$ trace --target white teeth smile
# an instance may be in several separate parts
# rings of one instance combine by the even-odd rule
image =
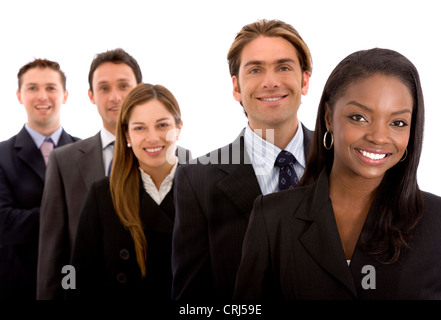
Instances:
[[[38,109],[48,109],[51,107],[48,105],[39,105],[35,107]]]
[[[281,97],[276,97],[274,98],[262,98],[259,100],[265,101],[269,101],[269,102],[281,100],[283,98]]]
[[[145,148],[146,151],[151,153],[158,152],[163,149],[161,148],[163,147],[160,147],[156,148]]]
[[[358,150],[362,155],[373,160],[377,160],[384,159],[387,155],[388,154],[384,154],[372,153],[361,150]]]

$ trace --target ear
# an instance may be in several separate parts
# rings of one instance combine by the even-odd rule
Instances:
[[[88,95],[90,100],[94,105],[95,103],[94,96],[92,91],[89,89],[88,91]]]
[[[65,104],[67,102],[68,94],[68,90],[65,90],[64,93],[64,95],[62,103]]]
[[[20,91],[18,88],[16,92],[17,98],[20,104],[23,104],[21,97]]]
[[[176,130],[176,141],[178,140],[180,135],[183,124],[183,121],[181,120],[179,125],[177,125]]]
[[[333,131],[332,126],[332,111],[330,107],[329,106],[328,102],[325,102],[325,123],[328,130],[332,132]]]
[[[123,134],[125,134],[126,142],[127,143],[131,143],[130,137],[127,131]]]
[[[239,79],[235,76],[232,77],[233,89],[233,96],[236,101],[241,102],[242,102],[242,100],[238,80]]]
[[[301,90],[302,95],[306,95],[308,93],[309,87],[310,76],[309,72],[305,71],[303,73],[302,89]]]

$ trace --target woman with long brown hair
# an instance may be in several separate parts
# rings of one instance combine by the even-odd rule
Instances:
[[[176,146],[182,124],[179,106],[173,94],[163,86],[141,83],[130,92],[122,104],[117,127],[114,158],[110,177],[95,183],[90,189],[81,214],[71,262],[76,272],[76,289],[67,290],[69,298],[117,298],[146,297],[158,299],[170,299],[171,281],[171,240],[174,221],[173,187],[174,173],[179,162],[189,160],[189,151]]]

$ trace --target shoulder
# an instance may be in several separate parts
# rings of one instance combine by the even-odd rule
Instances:
[[[91,186],[91,190],[92,189],[96,192],[101,193],[105,193],[103,194],[109,193],[110,196],[110,180],[108,176],[107,176],[93,182]]]
[[[288,208],[294,209],[298,207],[304,200],[306,196],[310,193],[311,186],[306,186],[302,187],[299,187],[295,189],[281,191],[265,195],[260,197],[261,206],[264,210],[269,209],[273,212],[276,211],[282,211]]]
[[[181,165],[182,169],[180,170],[190,170],[194,169],[198,171],[203,170],[207,168],[213,168],[213,164],[216,166],[224,163],[222,155],[228,155],[231,144],[223,147],[212,151],[189,161]]]
[[[438,196],[428,192],[422,192],[422,193],[424,201],[424,212],[426,213],[431,212],[436,213],[436,215],[441,217],[441,197]]]
[[[17,135],[14,135],[8,139],[0,142],[0,150],[5,150],[11,148],[14,144],[16,140]]]
[[[70,155],[73,150],[81,149],[88,146],[95,145],[100,145],[100,139],[95,136],[93,136],[86,139],[80,140],[82,139],[76,140],[72,143],[63,145],[56,148],[55,148],[53,152],[57,154],[66,154]]]

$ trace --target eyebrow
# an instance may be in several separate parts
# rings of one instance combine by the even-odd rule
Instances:
[[[296,62],[292,59],[288,58],[284,58],[282,59],[277,60],[272,64],[276,64],[291,63],[296,64]],[[261,61],[257,60],[252,60],[248,62],[243,66],[245,67],[255,65],[261,65],[265,64]]]
[[[131,81],[127,78],[121,78],[116,80],[118,82],[127,82]],[[103,80],[99,82],[98,81],[97,85],[106,84],[110,83],[111,82],[107,80]]]
[[[368,112],[373,113],[373,110],[370,108],[353,100],[353,101],[348,102],[346,105],[354,105]],[[407,113],[413,114],[411,110],[406,108],[407,109],[400,110],[392,113],[392,115],[397,115]]]
[[[144,125],[145,123],[141,121],[136,121],[138,122],[132,122],[128,124],[131,125],[137,125],[141,124]],[[169,120],[173,120],[170,118],[162,118],[157,120],[156,119],[156,123],[163,121]]]

